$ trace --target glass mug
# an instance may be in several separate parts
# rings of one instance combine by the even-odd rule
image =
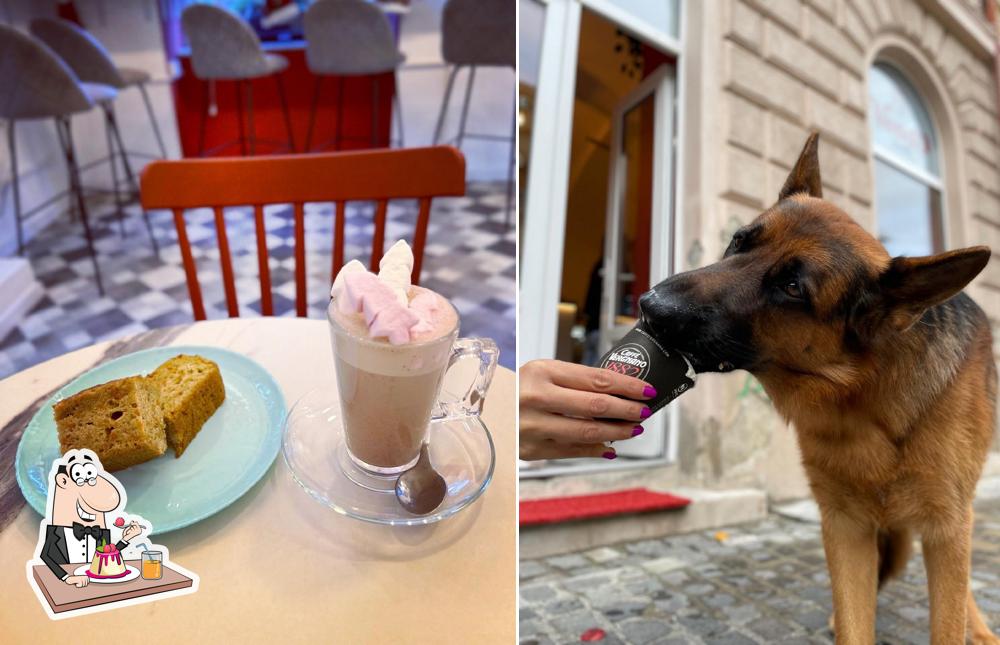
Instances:
[[[156,580],[162,578],[162,564],[163,556],[161,551],[143,551],[142,556],[140,574],[143,579],[150,580]]]
[[[478,417],[497,363],[499,351],[493,340],[481,338],[458,338],[459,323],[457,310],[455,326],[439,337],[421,342],[398,345],[359,336],[344,328],[331,312],[336,310],[336,299],[327,310],[348,456],[358,467],[377,475],[394,475],[409,469],[416,463],[430,423],[434,421]],[[461,389],[464,394],[454,401],[439,401],[443,378],[452,365],[463,359],[478,359],[479,365],[472,382]]]

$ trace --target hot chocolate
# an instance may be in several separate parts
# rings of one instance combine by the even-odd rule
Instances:
[[[428,330],[416,335],[406,344],[391,344],[386,338],[371,338],[363,319],[356,314],[344,314],[331,305],[332,338],[341,406],[348,450],[359,464],[371,470],[391,472],[405,470],[417,459],[458,331],[458,317],[453,307],[440,295],[419,287],[409,287],[410,301],[417,297],[439,299],[439,313]]]
[[[332,298],[328,311],[346,443],[351,457],[361,467],[383,474],[398,473],[412,466],[419,455],[458,331],[458,313],[445,298],[430,290],[410,285],[413,257],[405,242],[398,242],[383,256],[379,274],[368,273],[356,260],[341,270],[331,292]]]

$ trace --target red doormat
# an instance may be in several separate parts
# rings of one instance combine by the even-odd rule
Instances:
[[[596,494],[520,501],[520,526],[526,526],[557,523],[635,513],[683,508],[690,504],[689,499],[664,493],[655,492],[645,488],[637,488]]]

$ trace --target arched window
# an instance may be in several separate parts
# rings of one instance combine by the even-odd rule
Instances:
[[[921,256],[944,250],[943,187],[938,140],[931,118],[920,96],[903,75],[893,67],[884,63],[875,63],[869,75],[869,108],[875,169],[875,204],[878,236],[891,255]]]

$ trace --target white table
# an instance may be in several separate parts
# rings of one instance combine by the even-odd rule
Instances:
[[[204,521],[158,538],[170,549],[171,559],[200,575],[200,590],[195,594],[58,621],[50,621],[25,580],[25,562],[33,556],[40,517],[26,505],[0,534],[0,622],[3,642],[172,643],[188,642],[353,643],[512,643],[516,635],[516,510],[514,373],[499,367],[485,406],[483,418],[493,434],[498,457],[493,481],[480,500],[452,518],[427,527],[383,527],[345,518],[314,502],[294,482],[280,455],[262,480],[230,507]],[[103,343],[58,357],[0,381],[0,429],[7,426],[30,405],[105,358],[153,346],[178,345],[212,345],[243,353],[267,368],[281,386],[288,407],[310,388],[318,370],[333,370],[326,322],[282,317],[210,321],[146,333],[117,343]]]

